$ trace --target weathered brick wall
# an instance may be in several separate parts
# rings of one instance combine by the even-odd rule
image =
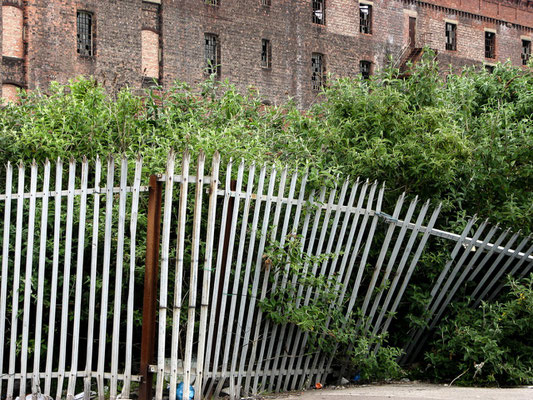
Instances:
[[[533,2],[528,0],[375,0],[371,2],[373,9],[373,30],[371,35],[359,33],[359,5],[357,0],[326,0],[326,26],[312,24],[311,0],[273,0],[270,7],[262,6],[261,0],[222,0],[219,7],[207,6],[203,0],[4,0],[3,5],[16,4],[24,7],[26,29],[24,62],[3,62],[1,73],[3,82],[25,82],[29,88],[46,88],[52,79],[63,83],[78,75],[93,75],[113,91],[127,84],[137,89],[142,86],[144,76],[157,77],[166,87],[177,79],[194,85],[204,80],[204,33],[218,34],[220,47],[221,77],[235,84],[243,91],[252,85],[266,101],[283,102],[289,97],[305,108],[315,100],[316,93],[311,90],[311,54],[324,53],[326,70],[334,76],[354,76],[358,74],[360,60],[371,61],[374,70],[385,66],[390,56],[397,58],[407,43],[409,35],[409,17],[416,17],[416,46],[427,45],[437,50],[441,61],[458,69],[463,66],[495,61],[484,58],[484,28],[496,30],[496,61],[509,60],[520,65],[521,37],[531,37],[533,30]],[[95,54],[91,58],[78,55],[76,49],[76,10],[93,12]],[[445,51],[445,20],[457,21],[457,51]],[[261,66],[261,39],[270,39],[272,46],[272,66],[269,70]]]

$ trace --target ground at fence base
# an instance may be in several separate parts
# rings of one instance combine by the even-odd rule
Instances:
[[[269,397],[273,399],[294,400],[381,400],[387,399],[402,400],[475,400],[479,399],[486,400],[529,400],[533,399],[533,387],[507,388],[487,388],[459,387],[453,386],[411,382],[405,383],[358,385],[340,389],[331,389],[313,390]]]

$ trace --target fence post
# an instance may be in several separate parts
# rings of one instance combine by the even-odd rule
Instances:
[[[146,252],[143,309],[142,336],[140,371],[142,378],[139,395],[139,400],[152,400],[152,373],[149,369],[149,365],[154,362],[154,356],[156,332],[156,313],[157,291],[161,222],[162,194],[162,184],[156,175],[150,175],[148,212],[147,219]]]

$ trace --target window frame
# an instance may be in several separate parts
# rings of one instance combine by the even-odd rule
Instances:
[[[522,65],[527,66],[528,62],[531,57],[532,45],[532,40],[525,39],[521,39],[522,41],[522,50],[521,55]]]
[[[320,91],[322,87],[324,87],[326,80],[325,56],[323,53],[313,52],[311,59],[311,67],[312,75],[311,73],[312,89],[315,93],[316,92]],[[316,68],[317,63],[319,67],[319,71]],[[315,60],[319,60],[318,64]]]
[[[266,39],[264,37],[261,41],[261,66],[263,69],[270,70],[272,67],[272,44],[270,39]]]
[[[448,51],[457,51],[457,23],[446,21],[445,24],[445,32],[446,40],[445,49]],[[448,30],[448,27],[453,27],[453,29]],[[453,37],[450,35],[453,34]]]
[[[221,49],[219,35],[212,33],[204,33],[204,74],[208,77],[214,73],[219,80],[221,76],[221,67],[220,63]],[[208,40],[213,40],[214,45],[210,46],[215,48],[213,51],[209,51],[209,45]],[[208,57],[212,55],[214,56],[214,62]]]
[[[271,5],[271,0],[261,0],[261,5],[265,7],[270,7]]]
[[[493,31],[486,30],[484,33],[485,41],[484,40],[485,52],[485,58],[491,59],[495,59],[496,57],[496,33]]]
[[[326,25],[326,0],[311,0],[312,10],[312,22],[317,25],[324,26]],[[316,13],[320,11],[322,12],[322,14],[321,18],[318,17]]]
[[[220,0],[203,0],[204,4],[210,6],[216,7],[220,6]]]
[[[372,4],[365,3],[360,1],[359,6],[359,32],[363,34],[372,35],[373,21],[373,8]],[[365,8],[369,11],[366,13],[364,13],[363,10]],[[366,18],[362,16],[366,14]]]
[[[76,10],[77,44],[77,52],[78,56],[90,58],[95,56],[95,22],[94,13],[90,11],[86,10]],[[86,17],[83,19],[88,20],[86,32],[80,32],[81,28],[82,17]],[[81,38],[80,35],[84,34],[88,35],[88,39]],[[82,51],[82,47],[87,47],[87,42],[90,48]]]
[[[372,74],[372,62],[368,60],[360,60],[359,65],[359,72],[364,80],[368,80]],[[367,67],[367,71],[362,70]]]

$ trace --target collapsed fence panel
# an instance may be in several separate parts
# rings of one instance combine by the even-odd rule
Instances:
[[[0,291],[0,375],[0,396],[7,399],[24,398],[29,393],[71,399],[80,392],[87,400],[95,391],[99,398],[123,396],[129,397],[131,381],[140,381],[140,376],[132,374],[135,267],[137,263],[137,218],[140,196],[146,189],[141,184],[142,160],[136,160],[133,181],[129,186],[128,160],[121,159],[119,187],[115,187],[114,160],[110,158],[107,164],[107,183],[105,188],[100,187],[102,167],[98,158],[94,163],[84,159],[80,163],[70,160],[66,169],[60,159],[54,164],[46,160],[43,166],[33,162],[28,169],[22,164],[17,167],[16,188],[13,192],[13,166],[7,164],[4,191],[0,196],[0,206],[3,212],[2,239],[2,263]],[[100,196],[106,194],[104,230],[101,225]],[[112,335],[106,327],[107,321],[113,320]],[[118,208],[112,202],[117,195],[119,200]],[[126,261],[130,267],[127,272],[122,268]],[[127,297],[127,304],[121,300],[123,292]],[[101,332],[98,339],[94,338],[95,330]],[[113,308],[112,314],[107,307],[110,302]]]

